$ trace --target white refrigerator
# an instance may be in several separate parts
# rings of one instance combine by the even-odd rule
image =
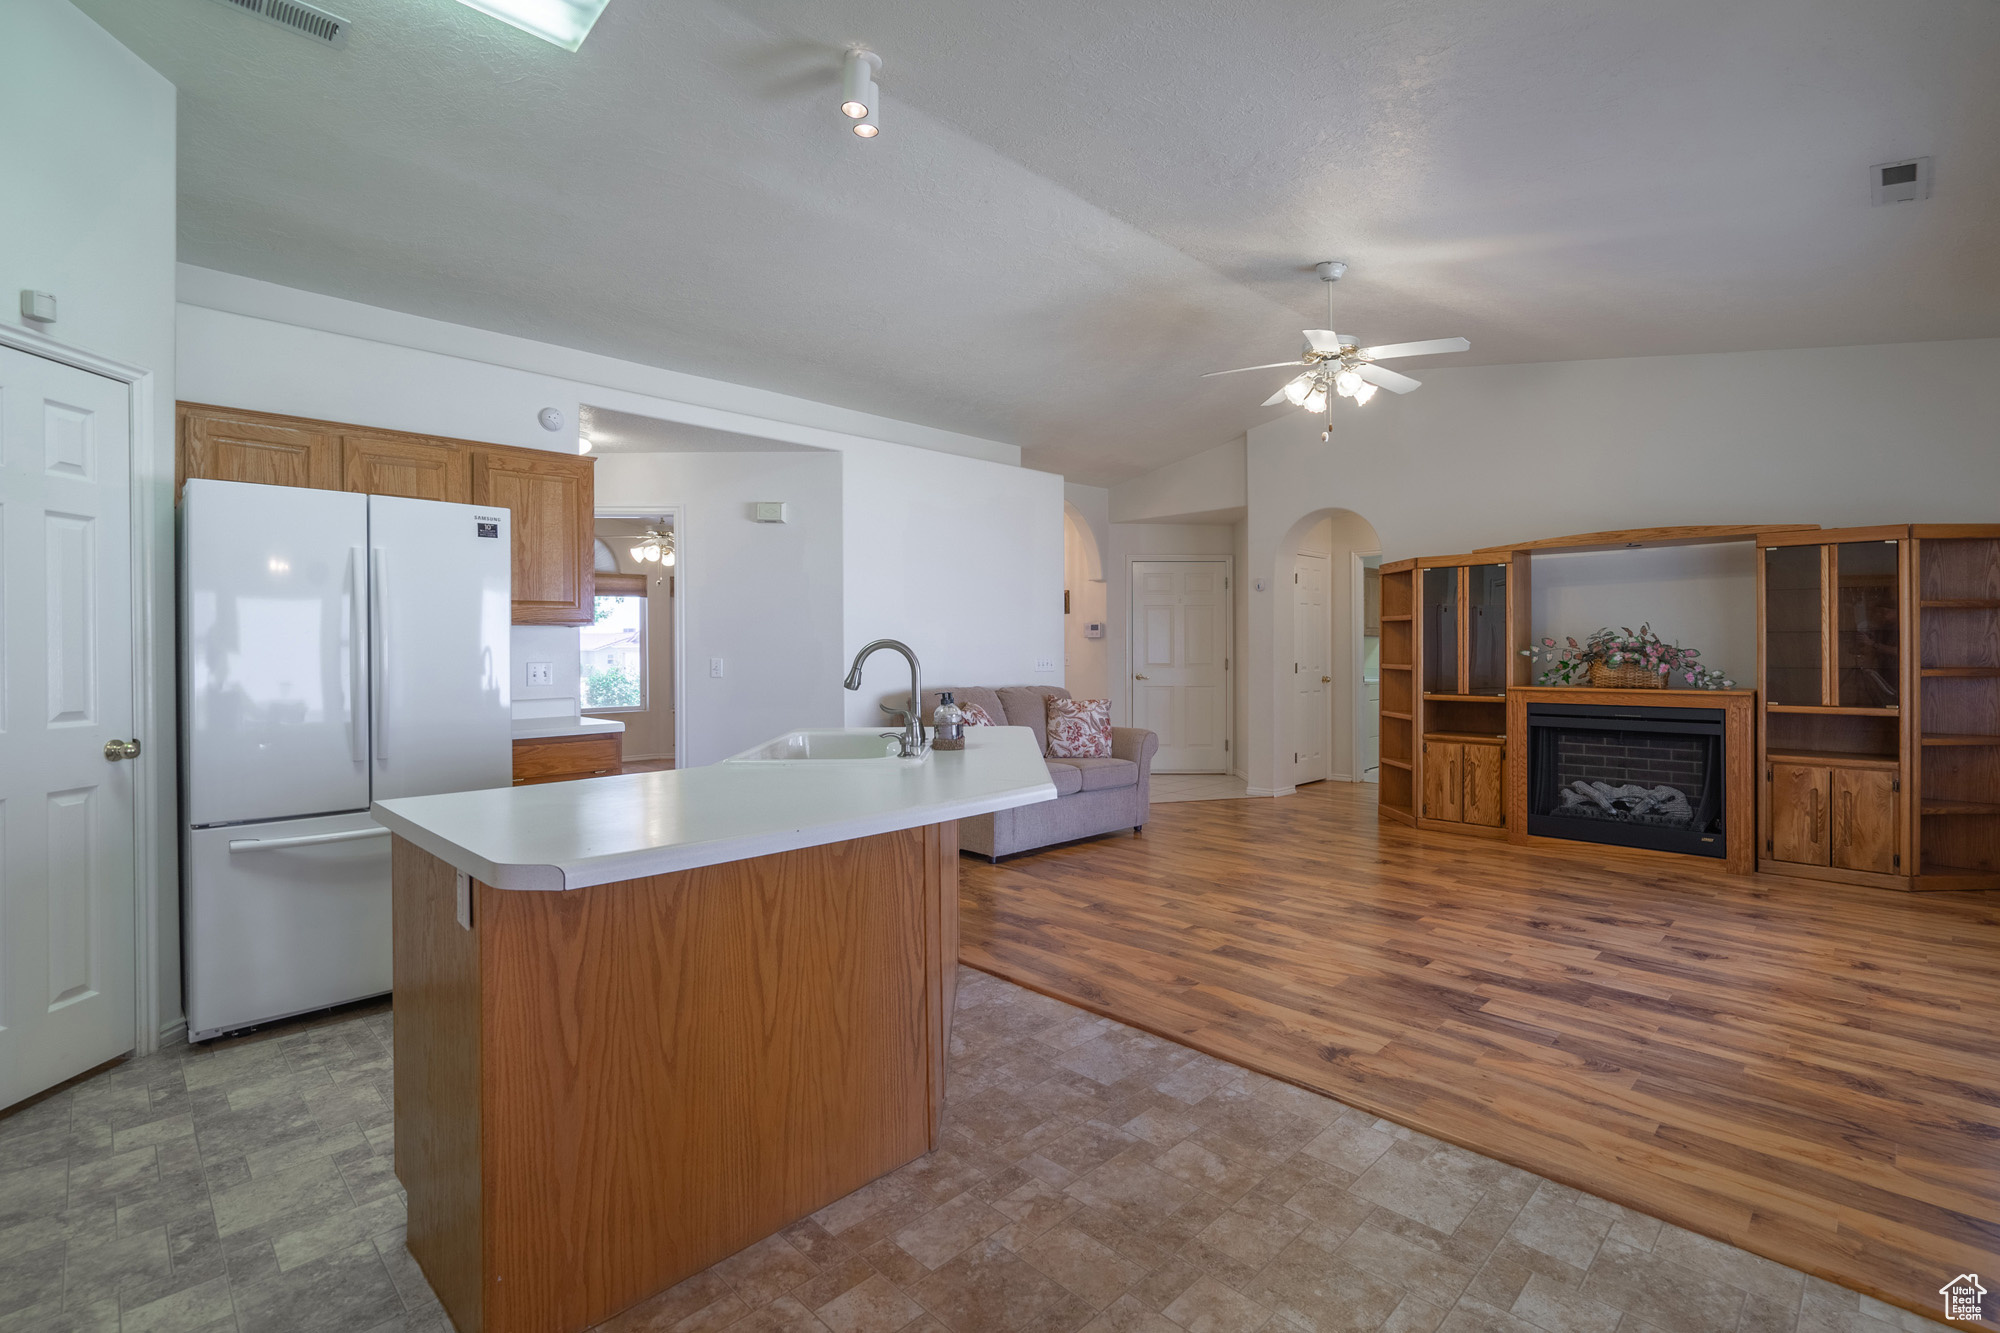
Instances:
[[[298,488],[190,479],[179,507],[184,1002],[192,1041],[386,992],[391,988],[390,841],[368,815],[371,800],[511,785],[511,535],[507,509]]]

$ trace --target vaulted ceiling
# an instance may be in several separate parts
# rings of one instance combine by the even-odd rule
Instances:
[[[1426,364],[1472,364],[2000,335],[2000,4],[1993,0],[1514,0],[1342,3],[1283,0],[932,0],[614,0],[579,53],[565,53],[450,0],[326,0],[354,24],[348,48],[334,51],[209,0],[77,0],[88,13],[180,87],[181,258],[191,263],[1020,444],[1028,464],[1102,483],[1214,446],[1276,412],[1255,407],[1281,374],[1199,380],[1202,371],[1287,358],[1325,313],[1313,260],[1346,259],[1334,325],[1372,342],[1465,334],[1473,350]],[[838,53],[854,42],[884,54],[882,136],[857,141],[835,109]],[[1935,157],[1936,196],[1920,204],[1870,207],[1867,167],[1917,154]]]

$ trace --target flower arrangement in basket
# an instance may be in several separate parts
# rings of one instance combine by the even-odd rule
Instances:
[[[1682,686],[1701,689],[1732,688],[1735,682],[1721,672],[1699,664],[1699,651],[1663,642],[1645,623],[1635,632],[1628,627],[1617,630],[1601,628],[1580,645],[1575,638],[1568,638],[1564,647],[1553,638],[1544,638],[1537,647],[1520,650],[1542,667],[1536,680],[1543,685],[1576,685],[1585,682],[1597,688],[1664,688]]]

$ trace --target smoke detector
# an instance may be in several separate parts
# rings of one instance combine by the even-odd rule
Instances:
[[[216,0],[230,8],[253,15],[335,48],[344,48],[347,44],[350,21],[302,0]]]
[[[1872,203],[1878,205],[1916,201],[1928,198],[1931,192],[1931,160],[1928,156],[1894,163],[1878,164],[1870,168]]]

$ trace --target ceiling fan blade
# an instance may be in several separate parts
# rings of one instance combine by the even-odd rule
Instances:
[[[1306,364],[1298,359],[1279,363],[1269,363],[1262,365],[1205,373],[1202,378],[1273,368],[1296,366]]]
[[[1315,351],[1326,353],[1338,353],[1342,342],[1341,335],[1331,330],[1304,330],[1304,336]]]
[[[1455,337],[1384,345],[1362,349],[1360,355],[1377,360],[1455,352],[1468,350],[1470,345],[1468,340],[1462,337]]]
[[[1355,373],[1365,381],[1399,394],[1407,393],[1420,386],[1420,381],[1390,369],[1372,364],[1362,364],[1355,367]]]

